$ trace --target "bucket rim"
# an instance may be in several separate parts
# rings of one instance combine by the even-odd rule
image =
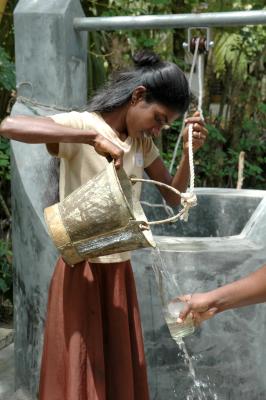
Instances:
[[[130,180],[123,167],[118,170],[116,170],[114,163],[114,161],[113,160],[110,164],[109,162],[109,166],[112,172],[115,177],[116,181],[118,185],[119,191],[122,196],[124,200],[128,210],[133,220],[136,220],[136,217],[134,213],[133,206],[131,209],[131,207],[124,192],[119,178],[119,174],[123,175],[123,178],[124,176],[126,182],[129,184],[130,188],[132,188],[132,184]],[[111,168],[110,166],[111,163]]]
[[[119,174],[124,175],[125,180],[129,183],[129,184],[132,189],[132,181],[130,177],[128,177],[128,176],[123,168],[121,168],[118,170],[115,169],[114,162],[111,162],[112,166],[112,171],[115,176],[116,179],[118,184],[119,190],[132,217],[132,221],[136,222],[138,225],[144,222],[145,223],[149,224],[147,218],[139,200],[140,199],[135,199],[135,203],[131,209],[130,205],[122,188],[121,183],[119,179]],[[142,234],[148,245],[154,248],[156,247],[156,243],[153,237],[152,230],[151,232],[150,226],[148,230],[146,230],[142,231]]]

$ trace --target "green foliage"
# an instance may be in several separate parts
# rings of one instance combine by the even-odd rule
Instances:
[[[90,35],[90,46],[89,53],[100,62],[103,80],[105,80],[103,66],[107,74],[118,68],[123,68],[130,60],[131,55],[141,48],[151,48],[168,58],[172,59],[174,55],[172,53],[172,30],[133,30],[125,31],[125,30],[109,32],[101,32],[100,36],[102,38],[100,46],[94,44],[95,36],[92,40]],[[172,0],[156,0],[144,1],[140,0],[136,1],[128,0],[104,1],[100,3],[96,0],[88,1],[82,0],[81,2],[86,16],[117,16],[121,15],[130,16],[161,14],[171,14]],[[118,54],[117,44],[119,48],[119,56]],[[99,38],[96,39],[99,43]]]
[[[9,239],[11,227],[10,208],[10,148],[8,140],[0,138],[0,306],[7,298],[12,304],[12,277],[11,246],[11,242]]]
[[[214,53],[215,57],[214,70],[217,76],[217,77],[226,76],[229,67],[231,68],[232,74],[234,80],[245,80],[248,76],[248,66],[257,59],[258,56],[261,56],[265,48],[266,38],[266,32],[263,26],[257,25],[259,26],[248,26],[244,27],[237,32],[227,32],[221,31],[216,34],[215,40]]]
[[[3,186],[3,182],[6,181],[10,181],[10,144],[8,139],[1,137],[0,138],[0,180],[1,184],[0,187]]]
[[[11,229],[10,206],[10,148],[8,140],[0,137],[0,320],[12,317],[10,311],[13,302],[12,287],[12,259],[10,233]],[[11,92],[16,88],[15,76],[14,53],[14,39],[13,16],[13,12],[18,0],[8,0],[2,20],[1,18],[0,31],[1,42],[0,49],[0,120],[6,116],[9,102],[11,97]],[[9,308],[8,315],[5,311]]]
[[[88,93],[90,97],[94,91],[101,86],[106,79],[107,72],[105,66],[105,59],[101,53],[101,51],[104,47],[104,35],[102,35],[97,32],[90,32],[88,36]]]
[[[195,182],[197,187],[236,187],[238,175],[238,159],[241,151],[245,151],[244,176],[243,188],[253,188],[265,190],[266,184],[266,146],[265,127],[265,121],[263,117],[265,110],[265,104],[261,104],[258,108],[261,114],[257,116],[257,120],[244,119],[241,128],[241,134],[239,142],[235,148],[231,148],[228,144],[229,139],[225,137],[224,132],[220,129],[216,128],[212,120],[206,124],[209,134],[208,139],[203,147],[194,155],[195,173]],[[181,126],[181,122],[177,121],[171,129],[163,133],[163,149],[162,156],[168,168],[171,163],[174,149]],[[179,147],[175,164],[175,169],[181,157],[182,147],[182,141]],[[209,116],[206,116],[207,121]]]
[[[172,124],[170,129],[165,130],[162,135],[163,135],[162,139],[162,154],[161,154],[165,164],[169,170],[170,165],[171,165],[174,149],[180,133],[182,125],[182,121],[181,120],[177,120]],[[180,157],[181,155],[181,151],[182,141],[179,146],[179,148],[175,164],[175,169],[177,166],[177,161]]]
[[[14,55],[15,51],[14,44],[14,28],[13,13],[16,6],[19,0],[8,0],[1,20],[0,27],[0,39],[1,37],[0,43],[1,47],[3,47],[5,51],[9,56],[10,60],[14,61]]]
[[[12,303],[12,261],[11,242],[9,241],[0,240],[0,298],[3,302],[7,299],[11,301]]]
[[[7,90],[11,90],[15,88],[15,70],[14,63],[11,62],[9,57],[5,50],[1,47],[0,48],[0,87],[2,87]]]
[[[243,49],[244,53],[248,59],[249,63],[250,62],[262,54],[262,53],[265,48],[266,34],[265,27],[261,25],[257,25],[259,26],[247,26],[243,27],[240,31],[240,34],[243,39]]]
[[[218,36],[217,34],[214,50],[215,55],[215,59],[214,70],[218,78],[225,74],[228,66],[230,65],[232,68],[234,76],[243,78],[245,79],[247,75],[247,59],[244,53],[241,51],[242,39],[240,35],[235,33],[227,33],[223,32]],[[238,50],[238,57],[236,57],[236,50]]]

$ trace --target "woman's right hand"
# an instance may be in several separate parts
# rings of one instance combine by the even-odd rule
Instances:
[[[180,313],[179,317],[177,322],[182,323],[190,313],[195,325],[200,325],[202,322],[211,318],[218,312],[218,308],[214,306],[213,301],[210,295],[210,292],[206,292],[204,293],[199,293],[189,294],[178,297],[178,300],[183,302],[184,306]]]
[[[123,159],[124,151],[100,134],[97,134],[94,140],[93,146],[94,146],[96,152],[101,155],[106,157],[109,158],[111,157],[114,161],[115,168],[118,169],[122,167],[123,165]]]

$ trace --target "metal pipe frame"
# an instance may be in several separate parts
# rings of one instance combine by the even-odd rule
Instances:
[[[74,18],[74,29],[78,31],[94,31],[103,30],[110,31],[114,30],[159,29],[163,29],[196,27],[215,27],[234,26],[257,25],[266,23],[266,10],[259,10],[257,11],[244,11],[228,12],[206,13],[176,14],[137,16],[96,17],[80,18]]]

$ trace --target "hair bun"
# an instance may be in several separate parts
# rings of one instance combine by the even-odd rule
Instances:
[[[133,59],[135,66],[139,68],[144,67],[150,67],[160,63],[161,61],[160,57],[155,53],[153,51],[147,50],[143,50],[138,52],[133,56]]]

